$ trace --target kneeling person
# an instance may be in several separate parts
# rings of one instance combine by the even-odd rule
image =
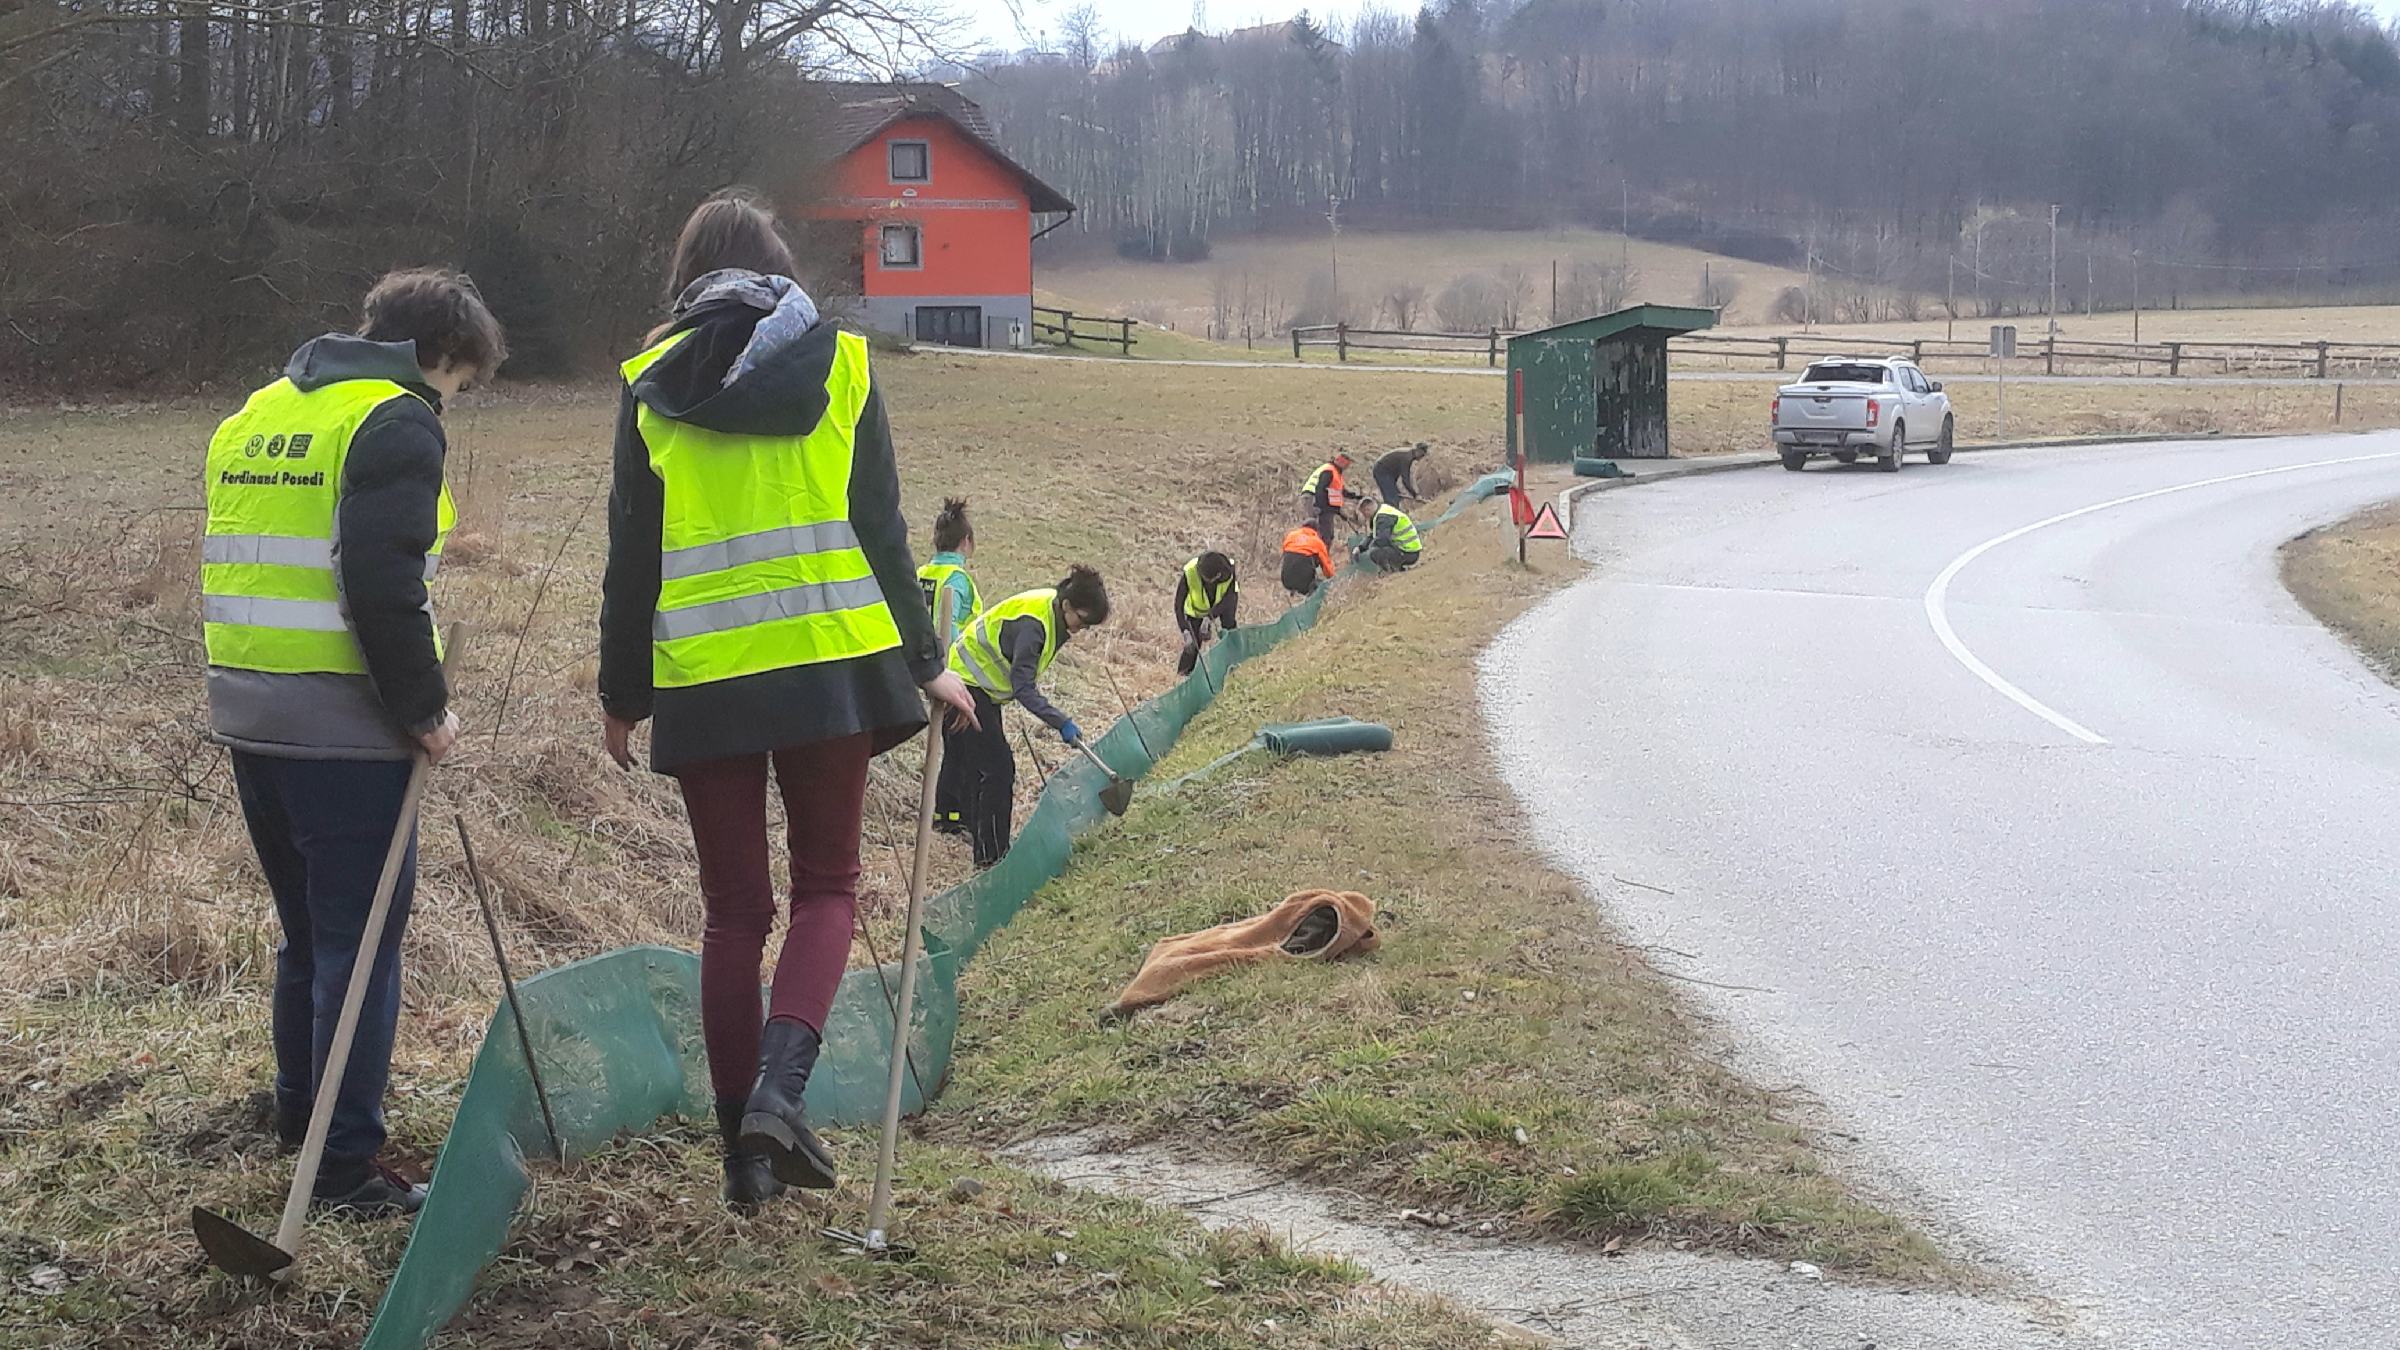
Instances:
[[[1290,531],[1282,542],[1280,579],[1284,588],[1294,596],[1305,598],[1316,590],[1321,578],[1329,579],[1335,574],[1330,552],[1325,541],[1313,524],[1303,524]]]
[[[1402,570],[1416,564],[1421,556],[1422,546],[1418,530],[1412,519],[1388,500],[1379,506],[1373,518],[1373,534],[1366,550],[1367,559],[1381,570],[1388,572]]]

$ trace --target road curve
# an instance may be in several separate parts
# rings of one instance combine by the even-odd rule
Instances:
[[[2400,1280],[2386,1251],[2400,1222],[2400,829],[2400,697],[2290,599],[2276,576],[2276,546],[2299,531],[2400,493],[2400,434],[1975,454],[1891,476],[1830,466],[1697,477],[1592,496],[1577,511],[1578,544],[1598,569],[1512,627],[1486,656],[1482,692],[1506,771],[1549,847],[1639,940],[1693,955],[1669,958],[1761,1067],[1811,1086],[1871,1158],[1967,1240],[2073,1305],[2104,1344],[2163,1348],[2400,1346]]]

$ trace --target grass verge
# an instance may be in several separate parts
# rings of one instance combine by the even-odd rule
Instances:
[[[1316,630],[1241,668],[1158,772],[1163,782],[1235,749],[1262,723],[1345,713],[1392,724],[1399,743],[1389,755],[1318,760],[1246,758],[1172,792],[1146,789],[1124,822],[1085,841],[1065,874],[967,969],[957,1079],[930,1127],[943,1138],[989,1143],[1057,1129],[1097,1127],[1210,1152],[1229,1150],[1372,1197],[1513,1230],[1607,1241],[1649,1240],[1791,1258],[1883,1277],[1928,1277],[1944,1270],[1930,1244],[1823,1173],[1786,1100],[1735,1077],[1697,1052],[1702,1035],[1664,980],[1611,938],[1588,898],[1523,843],[1524,822],[1491,766],[1475,695],[1475,656],[1494,633],[1562,578],[1564,563],[1536,572],[1503,565],[1487,507],[1434,537],[1428,561],[1411,573],[1345,589]],[[1291,890],[1320,886],[1365,891],[1380,904],[1386,942],[1374,957],[1340,965],[1274,964],[1215,977],[1121,1028],[1095,1021],[1156,939],[1260,912]]]
[[[2319,621],[2344,636],[2385,679],[2400,684],[2400,502],[2383,503],[2285,542],[2280,551],[2280,572],[2287,587]]]

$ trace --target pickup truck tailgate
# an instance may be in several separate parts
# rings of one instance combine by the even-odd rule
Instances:
[[[1802,431],[1861,431],[1867,429],[1866,413],[1867,395],[1857,393],[1796,391],[1781,394],[1778,424],[1781,428]]]

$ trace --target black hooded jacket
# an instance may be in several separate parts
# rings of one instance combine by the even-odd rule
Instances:
[[[662,774],[716,759],[767,752],[869,731],[878,753],[911,738],[926,722],[918,685],[941,672],[943,661],[919,585],[900,505],[896,462],[879,390],[871,387],[858,421],[849,488],[849,520],[901,635],[900,648],[863,657],[791,667],[684,687],[655,689],[652,682],[652,624],[661,585],[663,485],[652,468],[638,422],[638,408],[696,426],[733,434],[795,436],[813,431],[829,409],[826,385],[836,353],[836,328],[824,322],[764,355],[729,386],[724,381],[766,311],[738,302],[716,302],[680,317],[673,330],[696,329],[691,338],[649,366],[622,398],[615,440],[609,550],[603,584],[599,689],[605,711],[630,721],[652,718],[651,763]]]

